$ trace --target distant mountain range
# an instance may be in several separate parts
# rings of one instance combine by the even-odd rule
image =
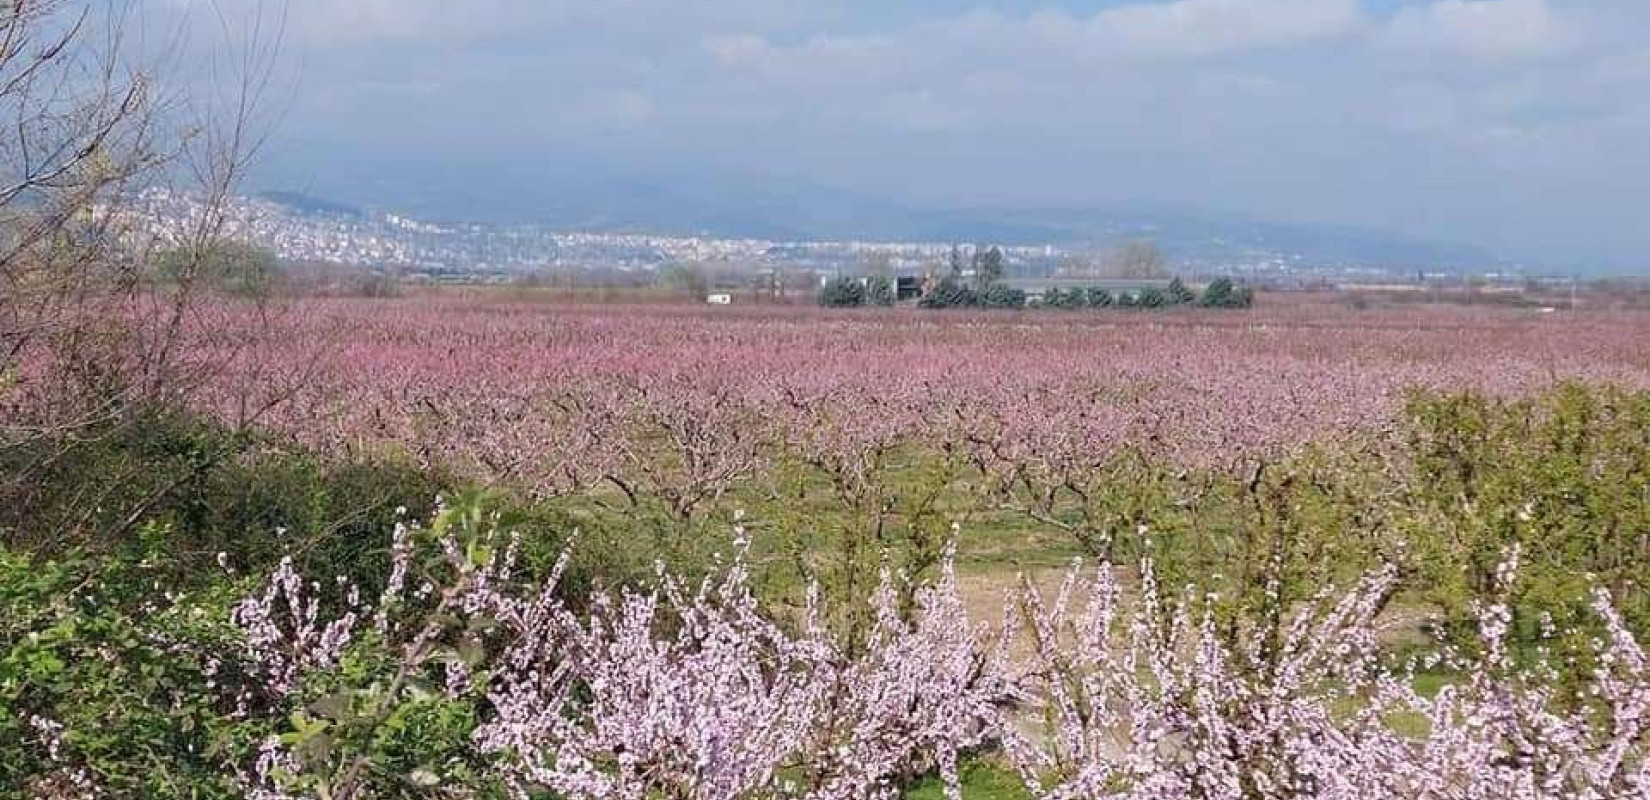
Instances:
[[[364,206],[428,221],[542,226],[554,230],[765,239],[783,241],[893,241],[989,243],[1020,246],[1051,245],[1065,249],[1107,248],[1132,239],[1150,239],[1176,261],[1217,265],[1279,261],[1309,267],[1362,267],[1401,270],[1485,270],[1505,266],[1505,260],[1482,248],[1343,226],[1274,223],[1231,214],[1135,203],[1077,208],[922,208],[828,188],[802,187],[786,182],[739,180],[730,185],[709,180],[527,180],[516,185],[484,186],[477,182],[457,191],[421,192],[418,187],[374,187],[373,196],[396,196],[395,204],[323,199],[303,192],[269,191],[260,196],[305,214],[360,215]]]
[[[357,207],[312,196],[301,192],[284,190],[273,190],[257,193],[256,198],[283,206],[295,213],[309,215],[326,215],[346,217],[359,217],[364,215],[363,210]]]

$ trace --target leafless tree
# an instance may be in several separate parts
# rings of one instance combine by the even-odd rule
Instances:
[[[1168,263],[1153,242],[1146,240],[1134,240],[1126,243],[1117,249],[1108,259],[1108,271],[1113,277],[1133,279],[1151,279],[1168,277]]]
[[[214,366],[185,356],[184,342],[204,309],[202,271],[223,238],[233,192],[267,136],[271,88],[284,28],[284,7],[271,4],[242,17],[208,3],[216,47],[206,51],[184,46],[182,22],[171,48],[138,47],[127,36],[144,25],[140,1],[0,0],[0,460],[0,503],[14,500],[77,448],[118,433],[153,408],[180,405]],[[156,238],[133,201],[143,190],[163,186],[189,193],[201,209],[184,228]],[[166,74],[156,51],[203,53],[203,76]],[[165,285],[160,285],[152,256],[159,245],[174,252]],[[97,508],[101,494],[87,485],[83,504]],[[117,484],[120,475],[88,476],[88,480]]]
[[[94,210],[102,199],[120,194],[138,176],[155,165],[152,82],[143,74],[124,71],[118,58],[119,41],[93,42],[92,12],[62,3],[12,0],[0,5],[0,115],[5,131],[0,137],[0,348],[0,369],[16,402],[47,375],[21,375],[26,357],[49,350],[88,345],[86,304],[93,298],[107,296],[134,283],[129,264],[104,244],[112,237]],[[8,439],[41,432],[47,421],[13,413],[5,432]],[[56,424],[69,425],[66,414]]]

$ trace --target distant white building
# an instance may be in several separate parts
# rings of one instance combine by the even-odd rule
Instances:
[[[731,305],[732,301],[732,297],[730,294],[720,293],[718,294],[709,294],[706,298],[706,303],[714,305]]]

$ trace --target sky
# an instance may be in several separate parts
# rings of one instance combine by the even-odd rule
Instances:
[[[1338,223],[1479,245],[1519,258],[1589,262],[1615,268],[1650,267],[1650,225],[1644,224],[1650,154],[1650,4],[1647,0],[620,0],[287,0],[280,62],[281,110],[256,180],[393,208],[398,198],[500,187],[582,185],[649,174],[704,181],[735,195],[751,181],[822,187],[923,206],[1027,208],[1154,203],[1231,212],[1279,222]],[[166,8],[198,23],[190,47],[203,47],[222,32],[205,0],[163,0]],[[256,12],[257,0],[215,0],[233,29]]]

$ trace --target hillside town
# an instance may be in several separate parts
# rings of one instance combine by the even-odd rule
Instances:
[[[232,197],[225,211],[224,232],[272,253],[288,263],[335,265],[393,271],[411,278],[470,281],[552,275],[573,270],[619,273],[656,273],[673,267],[692,266],[716,272],[748,274],[807,273],[822,277],[870,272],[919,273],[945,262],[958,250],[970,256],[976,245],[947,242],[843,240],[800,241],[641,232],[557,230],[547,226],[424,221],[388,211],[366,211],[314,201],[302,204],[287,196]],[[1250,252],[1219,260],[1175,257],[1175,268],[1189,275],[1237,275],[1252,283],[1286,287],[1336,282],[1389,283],[1443,277],[1353,263],[1326,263],[1285,252]],[[1120,243],[1094,243],[1087,246],[1049,243],[1000,247],[1008,276],[1031,279],[1115,277],[1107,259]],[[151,187],[124,202],[121,210],[134,234],[163,246],[180,240],[200,225],[208,207],[191,194]]]

